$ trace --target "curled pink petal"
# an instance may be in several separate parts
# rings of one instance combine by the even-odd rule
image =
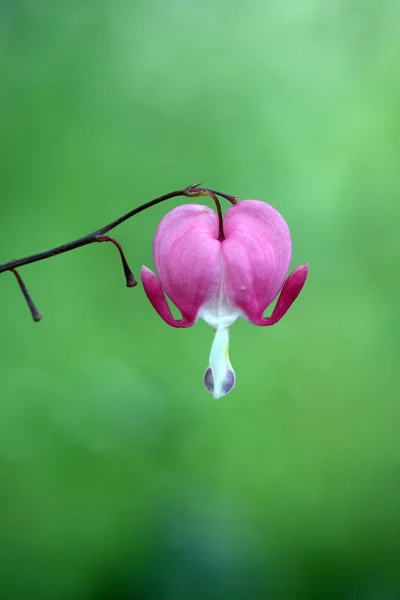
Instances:
[[[222,251],[224,266],[225,287],[227,295],[231,304],[240,308],[249,320],[253,321],[256,315],[260,317],[266,308],[274,299],[282,287],[287,274],[291,258],[292,245],[289,229],[283,217],[271,206],[263,202],[255,200],[245,200],[227,210],[224,221],[224,230],[226,238],[222,243]]]
[[[189,321],[185,319],[179,320],[174,319],[159,281],[158,280],[151,270],[144,266],[141,268],[141,280],[147,296],[153,306],[160,316],[167,324],[177,328],[184,328],[192,326],[195,321]]]
[[[305,264],[298,267],[290,274],[285,283],[280,294],[272,314],[271,317],[255,317],[251,319],[252,323],[257,325],[266,326],[273,325],[279,321],[286,313],[296,299],[303,287],[307,278],[308,272],[308,265]]]

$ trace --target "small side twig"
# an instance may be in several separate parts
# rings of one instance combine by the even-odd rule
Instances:
[[[126,280],[126,287],[136,287],[137,283],[131,270],[130,269],[122,249],[120,245],[117,240],[109,236],[105,235],[106,236],[101,236],[96,240],[99,242],[110,242],[114,244],[117,248],[119,252],[121,259],[123,267]]]
[[[15,268],[11,268],[10,271],[14,274],[16,278],[20,288],[24,296],[31,313],[33,319],[36,323],[41,320],[42,316],[37,309],[30,295],[28,290],[21,277]]]

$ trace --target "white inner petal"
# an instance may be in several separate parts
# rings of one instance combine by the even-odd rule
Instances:
[[[208,301],[208,303],[201,307],[199,311],[198,316],[204,320],[208,324],[216,330],[220,327],[230,327],[239,317],[243,316],[242,311],[230,305],[226,296],[222,276],[222,282],[218,291],[215,297]]]
[[[199,317],[215,329],[215,334],[209,358],[209,367],[206,371],[204,378],[204,383],[206,388],[216,399],[229,393],[235,384],[235,374],[229,358],[229,327],[242,315],[241,311],[230,306],[224,292],[222,284],[217,295],[199,310]]]

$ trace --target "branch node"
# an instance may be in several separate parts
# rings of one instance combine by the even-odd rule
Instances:
[[[224,198],[234,205],[238,202],[238,196],[234,195],[225,194],[208,188],[201,188],[200,185],[202,184],[189,185],[183,192],[183,196],[184,195],[188,197],[193,197],[208,196],[212,197],[216,195]]]

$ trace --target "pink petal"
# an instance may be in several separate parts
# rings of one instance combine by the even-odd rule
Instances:
[[[289,268],[292,250],[290,232],[284,219],[274,208],[263,202],[255,200],[244,200],[229,209],[225,215],[224,224],[224,231],[226,239],[222,242],[222,251],[224,266],[225,289],[230,303],[234,306],[239,307],[250,321],[262,317],[262,313],[274,299],[282,287]]]
[[[185,319],[179,320],[175,320],[172,314],[159,281],[158,280],[151,270],[144,266],[142,266],[141,273],[141,278],[144,289],[148,298],[155,309],[161,317],[167,324],[177,328],[184,328],[192,326],[195,321],[189,321]]]
[[[210,208],[203,205],[183,205],[174,209],[165,216],[158,227],[155,237],[153,247],[154,260],[158,277],[162,287],[175,305],[179,308],[182,313],[184,320],[192,322],[196,320],[200,307],[216,294],[221,280],[221,245],[218,240],[219,228],[217,214]]]
[[[295,269],[288,277],[283,287],[276,304],[271,317],[256,317],[251,319],[251,322],[256,325],[267,326],[277,323],[286,313],[296,299],[303,287],[307,278],[308,272],[308,264],[303,264]]]

